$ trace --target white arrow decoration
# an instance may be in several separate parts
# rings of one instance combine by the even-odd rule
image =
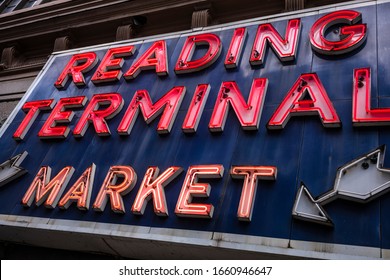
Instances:
[[[373,151],[338,168],[334,185],[332,189],[315,199],[313,197],[306,186],[302,183],[297,194],[292,213],[295,218],[329,225],[333,225],[329,217],[323,208],[323,206],[332,201],[340,198],[361,203],[366,203],[382,195],[390,190],[390,169],[384,169],[383,166],[385,151],[385,145],[382,145]]]
[[[329,225],[333,225],[331,221],[325,211],[320,204],[316,203],[312,196],[304,184],[302,184],[299,190],[297,196],[293,210],[293,216],[299,219]]]
[[[23,175],[28,171],[23,168],[19,167],[19,166],[29,153],[26,151],[22,152],[24,153],[19,154],[8,160],[0,164],[0,187],[1,187],[12,181],[17,178]]]

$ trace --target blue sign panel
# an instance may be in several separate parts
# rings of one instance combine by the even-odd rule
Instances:
[[[385,146],[390,145],[390,135],[386,126],[390,123],[390,110],[388,76],[389,39],[385,35],[390,24],[388,16],[390,4],[350,6],[347,10],[314,12],[267,21],[253,21],[201,31],[143,40],[123,42],[54,54],[1,130],[0,211],[2,225],[9,225],[9,217],[33,217],[60,220],[91,222],[99,224],[174,229],[219,233],[292,241],[302,250],[316,250],[298,244],[338,244],[344,248],[369,248],[380,253],[355,253],[365,256],[378,256],[390,249],[390,220],[387,215],[390,209],[390,156],[386,156]]]

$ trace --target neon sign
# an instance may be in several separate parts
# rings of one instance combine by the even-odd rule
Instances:
[[[291,116],[318,115],[324,127],[340,127],[341,123],[323,84],[316,73],[300,74],[266,126],[270,129],[283,128]],[[311,26],[310,41],[313,50],[329,55],[351,52],[362,44],[366,37],[367,28],[365,24],[358,24],[361,19],[361,14],[355,11],[346,10],[330,13],[319,19]],[[168,75],[168,58],[166,42],[162,39],[152,44],[145,52],[138,56],[129,69],[121,69],[126,57],[133,56],[136,49],[134,45],[123,46],[109,49],[93,74],[91,81],[96,84],[118,81],[122,75],[122,70],[126,71],[123,77],[133,81],[142,70],[152,70],[159,76]],[[209,124],[210,131],[222,131],[229,105],[233,108],[243,129],[258,129],[267,88],[269,82],[267,78],[253,79],[248,102],[246,102],[237,84],[233,81],[222,81]],[[161,117],[157,129],[158,133],[169,133],[186,91],[185,86],[175,86],[154,104],[147,90],[138,89],[135,93],[117,130],[120,135],[129,135],[140,110],[148,124],[161,113]],[[281,61],[289,61],[295,58],[301,27],[300,19],[288,20],[284,39],[271,24],[262,24],[258,26],[249,61],[253,65],[263,64],[266,47],[270,46]],[[210,67],[217,59],[221,52],[221,40],[217,35],[210,33],[187,36],[174,69],[175,74],[183,75]],[[74,137],[82,137],[91,122],[96,132],[99,136],[106,136],[111,134],[106,121],[119,113],[124,103],[120,93],[112,92],[93,96],[73,131]],[[67,124],[71,122],[74,113],[71,109],[84,108],[87,99],[83,96],[60,99],[38,135],[43,138],[65,138],[70,128],[57,123]],[[86,84],[84,74],[90,72],[98,62],[96,52],[74,54],[53,85],[62,91],[69,86],[69,78],[76,85],[83,88]],[[183,132],[195,132],[204,104],[207,100],[210,86],[206,84],[198,84],[187,112],[187,117],[182,126]],[[55,103],[54,99],[25,102],[23,108],[28,114],[14,134],[15,139],[23,139],[36,116],[42,111],[51,110]],[[246,34],[246,28],[237,28],[232,37],[225,62],[226,68],[235,68],[240,55]],[[362,102],[358,102],[354,107],[353,123],[363,123],[378,122],[377,114],[385,111],[370,110],[371,114],[364,117],[365,121],[357,120]],[[325,36],[325,32],[333,26],[342,23],[347,25],[339,30],[342,34],[340,41],[329,41]],[[201,58],[194,59],[193,55],[197,46],[206,45],[208,49]],[[356,81],[364,76],[369,80],[369,75],[366,73],[354,75],[355,84],[361,83]],[[109,108],[99,109],[100,106],[108,104]],[[354,99],[358,96],[355,86]],[[365,96],[369,95],[368,89]]]
[[[175,126],[181,128],[180,137],[197,137],[201,121],[208,123],[207,128],[211,137],[221,137],[229,116],[237,121],[242,130],[258,131],[263,117],[266,99],[275,93],[270,85],[277,83],[257,70],[267,67],[266,54],[276,56],[281,67],[296,60],[299,53],[299,43],[305,36],[315,54],[333,57],[353,53],[364,47],[368,28],[362,21],[361,13],[350,10],[331,12],[316,20],[312,25],[308,34],[302,34],[304,22],[299,18],[291,19],[284,23],[284,35],[271,23],[259,23],[249,42],[249,32],[247,27],[234,28],[228,40],[213,32],[188,35],[173,49],[167,40],[159,40],[146,44],[143,48],[131,43],[96,51],[90,50],[71,55],[51,84],[55,93],[51,96],[25,101],[21,108],[23,112],[21,121],[14,125],[13,138],[16,143],[22,145],[36,135],[31,135],[33,128],[40,127],[37,136],[42,141],[65,143],[72,138],[77,138],[75,145],[82,145],[91,134],[109,140],[109,136],[118,135],[117,149],[126,142],[130,145],[137,132],[134,128],[140,114],[148,125],[158,118],[156,129],[161,138],[168,141],[179,115],[181,122]],[[113,212],[125,214],[127,208],[133,214],[143,216],[147,207],[153,207],[153,212],[158,216],[169,216],[169,207],[174,207],[174,214],[179,217],[212,219],[216,205],[208,201],[212,191],[212,183],[227,178],[243,181],[238,203],[235,207],[237,220],[251,222],[256,200],[256,190],[263,181],[277,181],[278,166],[267,162],[237,164],[231,160],[231,167],[218,163],[218,158],[213,162],[199,161],[183,166],[168,163],[161,172],[156,165],[147,166],[142,180],[136,180],[142,172],[132,165],[113,162],[109,164],[102,182],[95,179],[100,162],[94,162],[93,157],[83,170],[75,169],[74,164],[65,164],[53,178],[50,164],[40,166],[20,202],[26,208],[36,205],[66,210],[74,204],[82,212],[91,208],[97,212],[104,212],[108,202]],[[266,125],[266,133],[276,130],[283,131],[291,120],[311,116],[320,121],[325,130],[342,127],[341,119],[328,92],[333,86],[322,81],[321,75],[313,73],[295,73],[295,79],[286,92],[276,93],[284,97],[272,104],[273,112]],[[354,85],[351,90],[352,102],[352,123],[356,126],[389,124],[390,120],[389,108],[376,109],[371,107],[371,74],[370,67],[354,69],[349,82]],[[250,70],[260,72],[246,79],[244,84],[232,79],[219,78],[217,88],[209,82],[194,79],[198,74],[218,67],[218,60],[223,67],[221,71],[228,76],[245,64]],[[182,188],[177,192],[174,205],[167,202],[166,193],[172,183],[182,176]],[[149,75],[159,82],[152,90],[133,86],[144,75]],[[299,189],[300,198],[306,193],[310,201],[317,203],[316,210],[321,211],[320,201],[315,201],[305,186]],[[330,40],[326,34],[334,28],[339,28],[339,40]],[[123,198],[133,192],[134,198],[130,206],[126,205]],[[14,169],[21,163],[21,156],[12,159]],[[82,172],[78,179],[72,176],[75,171]],[[169,78],[174,82],[160,87]],[[169,58],[174,50],[174,62]],[[187,79],[191,81],[192,91],[188,85]],[[3,179],[4,185],[12,179]]]

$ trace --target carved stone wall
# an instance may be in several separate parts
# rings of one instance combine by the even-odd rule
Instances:
[[[305,8],[305,0],[285,0],[285,7],[286,11],[291,11],[300,10]]]

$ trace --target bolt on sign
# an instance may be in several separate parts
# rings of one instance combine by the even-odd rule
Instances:
[[[177,229],[193,237],[199,232],[212,233],[209,242],[219,234],[226,244],[237,243],[236,250],[249,250],[248,246],[268,240],[270,245],[254,251],[309,257],[314,256],[390,257],[390,197],[387,193],[390,188],[390,162],[385,160],[386,146],[390,144],[389,48],[390,40],[388,35],[390,4],[384,0],[382,4],[365,3],[329,10],[309,11],[284,18],[260,19],[203,30],[121,42],[53,54],[1,131],[0,207],[1,222],[5,229],[19,227],[17,220],[24,219],[30,228],[41,228],[35,219],[49,219],[58,227],[65,223],[88,223],[108,227],[124,226],[114,234],[122,237],[143,227],[154,229]],[[97,233],[76,225],[70,232]],[[315,246],[333,244],[320,256]],[[174,243],[177,237],[173,231],[167,239]],[[146,234],[141,238],[153,240],[154,236]],[[215,243],[212,247],[231,246]]]

